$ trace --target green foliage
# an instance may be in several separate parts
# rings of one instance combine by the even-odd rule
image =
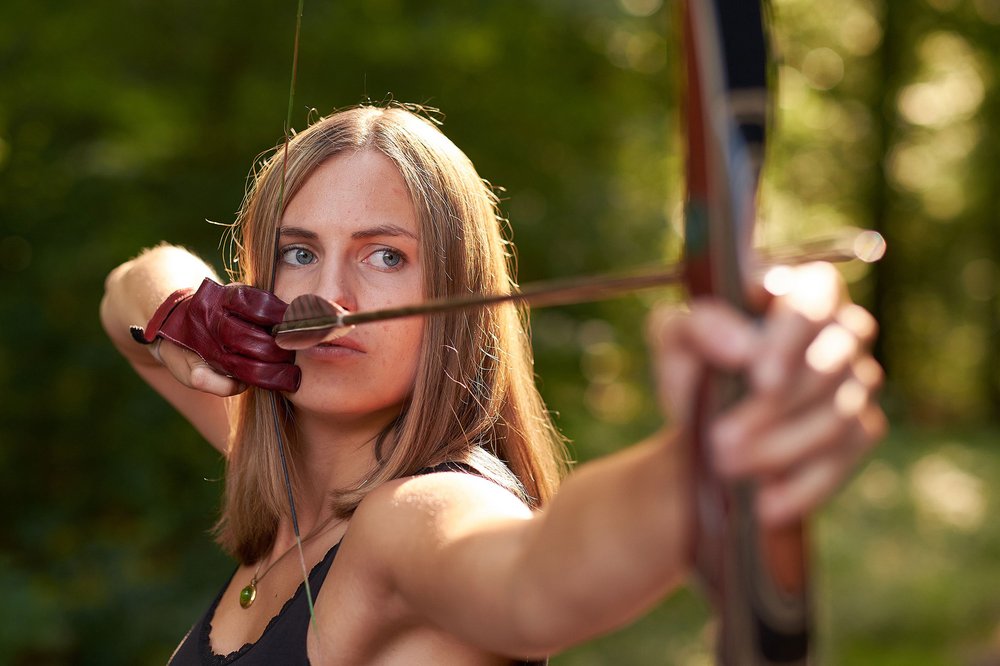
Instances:
[[[279,141],[285,111],[294,11],[283,3],[114,2],[52,3],[5,0],[0,23],[0,368],[0,490],[8,518],[0,536],[0,583],[8,601],[0,613],[0,664],[162,663],[232,568],[207,536],[217,506],[222,468],[218,456],[127,370],[101,332],[96,313],[104,277],[113,266],[162,239],[183,243],[221,266],[217,223],[231,222],[255,156]],[[893,414],[901,422],[995,421],[1000,401],[1000,354],[997,350],[995,195],[999,143],[988,122],[1000,111],[990,90],[998,69],[997,2],[977,0],[910,2],[774,0],[780,96],[765,198],[765,242],[791,241],[848,224],[878,227],[889,237],[891,255],[875,276],[849,274],[859,298],[880,314]],[[304,127],[311,113],[388,98],[440,107],[446,131],[503,193],[503,209],[510,218],[523,282],[657,262],[676,253],[675,215],[680,155],[676,141],[676,39],[672,8],[655,0],[307,2],[293,126]],[[995,430],[959,438],[906,432],[892,440],[821,520],[818,537],[823,627],[831,663],[949,663],[975,654],[997,623],[998,534],[968,516],[996,509]],[[534,313],[538,382],[582,460],[615,450],[657,427],[642,339],[643,314],[659,295]],[[627,631],[570,652],[556,663],[704,663],[709,653],[705,609],[696,595],[681,592]],[[966,502],[934,509],[935,479]]]
[[[1000,250],[995,232],[997,133],[990,131],[998,112],[996,95],[989,94],[1000,58],[995,28],[1000,22],[995,2],[940,0],[897,2],[862,0],[823,4],[799,0],[775,1],[781,97],[766,208],[773,226],[770,235],[785,238],[850,224],[879,229],[888,240],[889,252],[871,279],[859,285],[858,294],[875,310],[883,326],[878,352],[889,373],[889,402],[895,416],[937,426],[959,420],[996,421],[1000,394],[1000,361],[995,341],[998,321],[997,272]]]

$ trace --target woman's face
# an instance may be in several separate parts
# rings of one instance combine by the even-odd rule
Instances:
[[[318,167],[289,202],[282,217],[275,294],[287,302],[302,294],[318,294],[351,311],[370,310],[417,302],[423,299],[423,271],[417,218],[404,181],[396,166],[376,149],[337,155]],[[296,409],[342,419],[388,419],[395,415],[413,388],[424,322],[420,317],[364,325],[332,342],[297,352],[296,363],[302,369],[301,389],[289,396]]]

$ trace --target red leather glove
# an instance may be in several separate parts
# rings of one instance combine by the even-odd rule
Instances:
[[[301,377],[300,369],[294,365],[294,352],[281,349],[276,345],[270,329],[281,321],[288,305],[268,292],[242,284],[220,285],[206,278],[196,292],[191,289],[181,289],[170,295],[158,308],[145,328],[133,325],[129,331],[137,342],[149,345],[158,338],[164,338],[196,353],[214,369],[240,381],[270,390],[297,391]]]

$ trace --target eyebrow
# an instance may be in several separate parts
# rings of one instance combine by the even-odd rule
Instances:
[[[351,234],[352,239],[364,239],[382,236],[389,236],[393,237],[404,236],[415,240],[419,240],[415,234],[405,228],[391,224],[384,224],[363,229],[356,231]],[[312,240],[318,239],[318,234],[314,231],[294,226],[281,226],[279,234],[283,237],[291,237],[302,238]]]
[[[312,231],[300,227],[290,226],[283,226],[279,228],[279,236],[284,237],[293,237],[313,240],[318,238],[318,234]]]
[[[391,224],[379,225],[356,231],[351,234],[352,239],[362,239],[383,236],[404,236],[414,240],[418,240],[417,236],[405,228]]]

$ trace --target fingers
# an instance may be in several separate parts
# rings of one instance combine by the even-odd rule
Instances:
[[[887,421],[883,412],[874,406],[865,410],[858,420],[856,432],[840,443],[839,448],[783,475],[763,480],[758,487],[757,512],[764,525],[779,526],[801,518],[816,508],[839,488],[858,463],[885,434],[887,427]]]
[[[241,382],[234,378],[216,372],[213,368],[203,361],[199,360],[190,365],[190,382],[189,387],[203,392],[225,397],[241,393],[248,388],[247,384]]]
[[[266,363],[235,354],[224,354],[218,361],[229,373],[219,371],[194,352],[164,339],[159,346],[159,355],[162,363],[180,383],[190,388],[222,397],[226,397],[242,393],[251,385],[271,390],[293,392],[298,389],[301,379],[301,372],[298,367],[287,363]]]
[[[808,326],[800,327],[799,332],[807,341],[799,359],[782,358],[784,379],[756,392],[718,420],[711,431],[714,461],[720,474],[731,479],[755,479],[758,485],[757,510],[764,524],[779,525],[804,516],[833,494],[886,431],[886,419],[876,399],[883,383],[883,370],[867,351],[877,327],[869,314],[851,304],[842,307],[832,316],[811,320],[818,331],[810,339]],[[796,345],[796,338],[774,337],[786,344]],[[763,359],[772,362],[778,355]]]
[[[279,348],[270,333],[239,318],[227,315],[219,318],[216,323],[215,338],[220,346],[226,351],[267,363],[292,363],[295,356],[294,352]]]
[[[222,347],[217,358],[213,359],[225,371],[246,383],[270,390],[293,392],[297,390],[301,379],[300,369],[294,365],[295,352],[278,347],[273,337],[263,329],[251,325],[241,319],[227,315],[218,320],[217,338]]]
[[[723,369],[735,371],[741,369],[752,353],[758,336],[753,323],[744,315],[717,301],[702,301],[694,304],[689,313],[678,313],[665,310],[656,311],[650,319],[648,337],[658,351],[670,353],[683,352],[698,356],[700,361]]]
[[[224,309],[253,323],[263,326],[273,326],[281,322],[288,305],[269,292],[241,284],[233,284],[226,287],[222,302]]]
[[[794,371],[807,348],[821,330],[834,320],[843,300],[844,285],[839,275],[829,264],[811,264],[795,269],[781,269],[782,281],[775,280],[772,273],[765,277],[765,285],[770,280],[772,289],[786,291],[773,300],[763,321],[761,342],[756,361],[750,369],[750,381],[757,390],[774,392],[785,390],[798,379]]]
[[[795,462],[780,456],[782,451],[798,451],[805,456],[813,452],[805,446],[777,436],[773,442],[761,438],[784,422],[792,433],[786,439],[796,438],[794,424],[801,422],[811,425],[816,434],[814,446],[822,446],[824,438],[837,437],[831,429],[849,427],[853,418],[868,405],[875,402],[883,381],[882,369],[866,352],[874,336],[875,320],[861,308],[850,304],[841,315],[821,330],[807,347],[800,362],[785,371],[792,379],[782,379],[783,390],[755,391],[716,421],[711,434],[722,455],[728,454],[725,470],[731,474],[770,473],[772,465],[789,465]],[[738,454],[742,441],[755,441],[754,447],[741,459]]]
[[[707,437],[716,471],[722,478],[751,480],[760,490],[757,499],[760,518],[767,523],[780,524],[802,516],[830,496],[886,431],[886,419],[876,400],[883,381],[882,370],[868,351],[878,329],[872,316],[848,300],[842,279],[831,266],[819,264],[785,270],[789,280],[771,300],[766,315],[757,323],[723,305],[696,302],[686,316],[656,317],[651,321],[651,338],[656,353],[657,381],[665,404],[683,421],[694,412],[693,397],[709,367],[746,377],[747,394],[708,424]]]
[[[234,378],[218,372],[214,369],[197,354],[168,340],[163,340],[158,346],[159,358],[161,362],[171,373],[178,382],[190,388],[222,397],[226,397],[238,394],[246,390],[247,385]]]
[[[300,371],[294,365],[294,353],[277,347],[269,328],[281,321],[287,306],[271,293],[241,284],[221,285],[206,278],[193,294],[188,290],[176,292],[162,304],[146,329],[132,331],[139,341],[150,342],[154,337],[170,341],[158,351],[164,352],[162,361],[174,377],[185,386],[221,396],[233,395],[246,389],[247,383],[276,390],[295,391],[300,381]]]
[[[301,371],[297,366],[287,363],[267,363],[252,359],[236,354],[226,354],[220,357],[220,363],[230,371],[233,376],[242,381],[261,388],[285,392],[293,392],[298,389],[301,379]]]
[[[754,325],[748,318],[717,302],[700,302],[688,313],[664,308],[653,312],[648,322],[647,335],[653,354],[656,383],[663,409],[679,424],[684,424],[691,417],[694,396],[707,364],[735,372],[743,367],[752,353],[756,333]]]
[[[826,455],[842,455],[852,463],[851,456],[843,451],[843,447],[870,447],[881,433],[870,410],[880,413],[876,405],[876,395],[881,383],[881,369],[872,361],[859,362],[857,369],[834,389],[828,397],[822,396],[813,404],[790,415],[782,415],[781,406],[764,404],[751,398],[720,418],[711,430],[714,457],[719,473],[730,478],[779,475],[790,469]]]

